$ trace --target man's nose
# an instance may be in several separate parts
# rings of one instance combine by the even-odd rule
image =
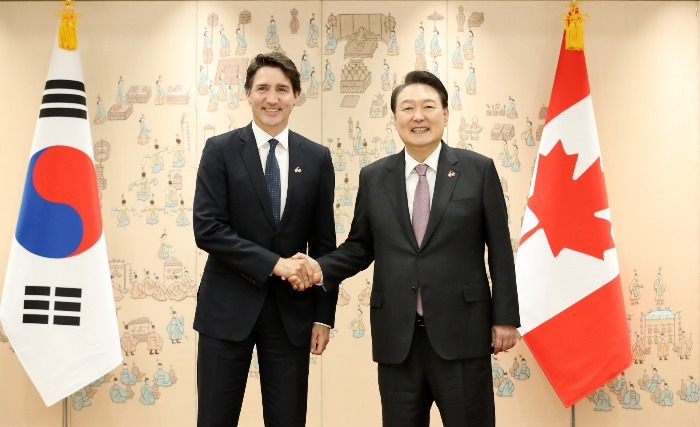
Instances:
[[[425,117],[423,110],[419,108],[416,108],[413,115],[413,120],[418,121],[420,121],[424,119]]]

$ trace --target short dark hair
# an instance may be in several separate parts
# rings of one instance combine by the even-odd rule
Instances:
[[[443,109],[448,108],[448,94],[446,89],[438,77],[427,71],[412,71],[405,75],[403,84],[397,86],[392,93],[390,103],[392,113],[396,114],[396,105],[398,96],[400,93],[406,86],[416,84],[423,84],[431,87],[437,91],[440,97],[441,105]]]
[[[272,67],[280,69],[291,82],[294,94],[297,95],[301,93],[301,89],[300,74],[292,60],[282,53],[273,51],[265,54],[259,54],[253,58],[246,71],[246,78],[244,86],[245,91],[249,93],[252,87],[252,82],[257,70],[263,67]]]

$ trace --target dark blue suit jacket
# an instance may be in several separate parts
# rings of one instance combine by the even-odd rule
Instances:
[[[289,257],[300,251],[316,258],[333,251],[336,247],[333,215],[334,173],[330,152],[327,148],[291,131],[289,135],[289,178],[286,204],[279,226],[275,226],[255,137],[250,125],[210,138],[205,145],[198,170],[193,215],[194,233],[197,246],[209,254],[199,289],[194,328],[205,335],[225,340],[240,341],[248,336],[258,317],[269,288],[273,287],[285,331],[293,345],[309,346],[313,321],[333,326],[338,289],[327,292],[317,286],[303,292],[294,291],[289,284],[270,274],[279,257]]]

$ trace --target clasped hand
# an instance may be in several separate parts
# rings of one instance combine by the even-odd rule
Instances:
[[[320,282],[321,280],[321,272],[319,264],[313,258],[301,253],[296,253],[293,257],[287,258],[280,258],[274,268],[273,273],[291,284],[293,289],[299,291],[303,291]]]

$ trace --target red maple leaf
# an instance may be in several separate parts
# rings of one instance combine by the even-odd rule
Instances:
[[[533,195],[528,199],[528,206],[539,221],[538,225],[524,235],[521,240],[521,245],[539,229],[543,229],[551,250],[555,258],[565,247],[604,260],[604,251],[614,247],[611,231],[611,224],[608,220],[596,217],[594,213],[608,208],[604,177],[599,160],[595,161],[578,179],[573,179],[573,174],[579,154],[567,155],[560,140],[547,156],[540,155]]]

